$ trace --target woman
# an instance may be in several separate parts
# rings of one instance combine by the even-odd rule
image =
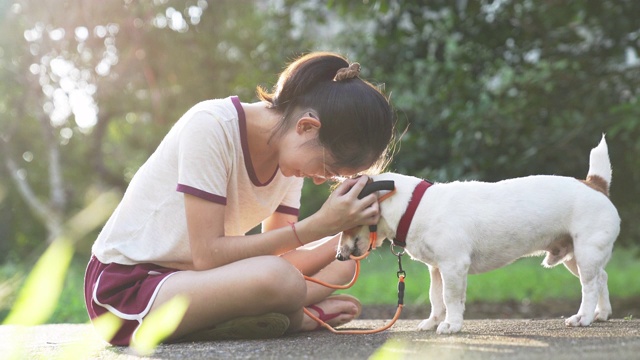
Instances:
[[[346,177],[384,165],[394,130],[392,110],[386,97],[372,85],[358,77],[360,68],[334,53],[311,53],[296,60],[284,70],[272,93],[258,87],[259,103],[241,103],[237,97],[205,101],[196,105],[180,118],[156,150],[134,176],[121,202],[102,230],[92,249],[93,254],[85,278],[85,298],[91,319],[109,311],[124,320],[124,325],[110,342],[117,345],[128,345],[146,315],[179,294],[186,295],[190,301],[188,311],[168,341],[227,338],[280,336],[285,332],[316,330],[319,326],[302,312],[306,306],[334,327],[352,321],[362,307],[354,297],[331,295],[332,290],[304,280],[302,273],[333,283],[347,283],[353,275],[354,262],[334,262],[339,232],[354,226],[377,223],[379,216],[375,195],[356,199],[367,180],[366,176],[344,180],[315,214],[297,222],[303,178],[308,176],[316,185],[338,177]],[[250,235],[244,234],[261,223],[263,233]]]

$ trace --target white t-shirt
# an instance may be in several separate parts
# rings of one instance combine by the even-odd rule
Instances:
[[[230,98],[204,101],[196,105],[183,115],[166,136],[156,150],[137,172],[128,187],[122,200],[103,228],[92,248],[93,254],[103,263],[118,263],[128,265],[147,262],[156,263],[174,262],[191,263],[192,259],[187,230],[183,193],[194,195],[209,201],[225,205],[225,235],[230,236],[245,234],[275,212],[298,215],[303,178],[284,177],[278,168],[271,179],[265,183],[260,183],[255,174],[248,149],[245,114],[237,97]]]

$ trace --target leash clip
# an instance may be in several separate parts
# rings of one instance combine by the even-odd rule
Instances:
[[[392,242],[390,246],[390,250],[394,256],[401,257],[405,252],[405,248],[401,246],[398,246],[396,245]],[[397,252],[395,251],[394,250],[395,247],[400,247],[401,249],[401,250]]]
[[[402,265],[402,260],[401,262],[402,257],[405,253],[405,249],[403,247],[401,251],[395,252],[394,249],[395,245],[391,244],[390,249],[390,250],[398,259],[398,266],[399,270],[397,272],[397,277],[400,278],[402,277],[402,281],[406,276],[406,272],[403,270]]]

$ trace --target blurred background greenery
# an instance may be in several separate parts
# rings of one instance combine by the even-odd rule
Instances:
[[[588,167],[588,152],[606,132],[614,171],[611,195],[622,217],[622,231],[616,246],[624,254],[620,272],[633,271],[640,238],[638,190],[640,181],[640,57],[640,2],[633,0],[455,0],[407,1],[399,0],[253,0],[149,0],[145,1],[41,0],[0,0],[0,318],[7,314],[20,284],[45,248],[63,232],[70,219],[105,192],[123,193],[129,180],[181,114],[198,101],[237,94],[245,102],[254,101],[256,84],[271,88],[285,64],[300,54],[315,50],[336,51],[363,65],[362,75],[388,92],[397,114],[399,130],[402,134],[390,170],[438,181],[473,179],[491,181],[537,173],[584,177]],[[81,288],[83,271],[99,227],[74,240],[75,251],[59,305],[50,322],[86,322]],[[303,190],[302,218],[317,209],[328,195],[328,187],[308,183]],[[522,281],[493,280],[510,288]],[[628,291],[613,296],[639,295]]]

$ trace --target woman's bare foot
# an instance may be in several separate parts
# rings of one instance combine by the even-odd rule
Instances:
[[[345,298],[340,295],[331,296],[324,300],[307,308],[311,313],[333,327],[343,325],[355,319],[359,314],[361,310],[361,306],[357,299],[351,297]],[[307,315],[305,313],[301,330],[299,331],[311,331],[321,328],[321,325]]]

